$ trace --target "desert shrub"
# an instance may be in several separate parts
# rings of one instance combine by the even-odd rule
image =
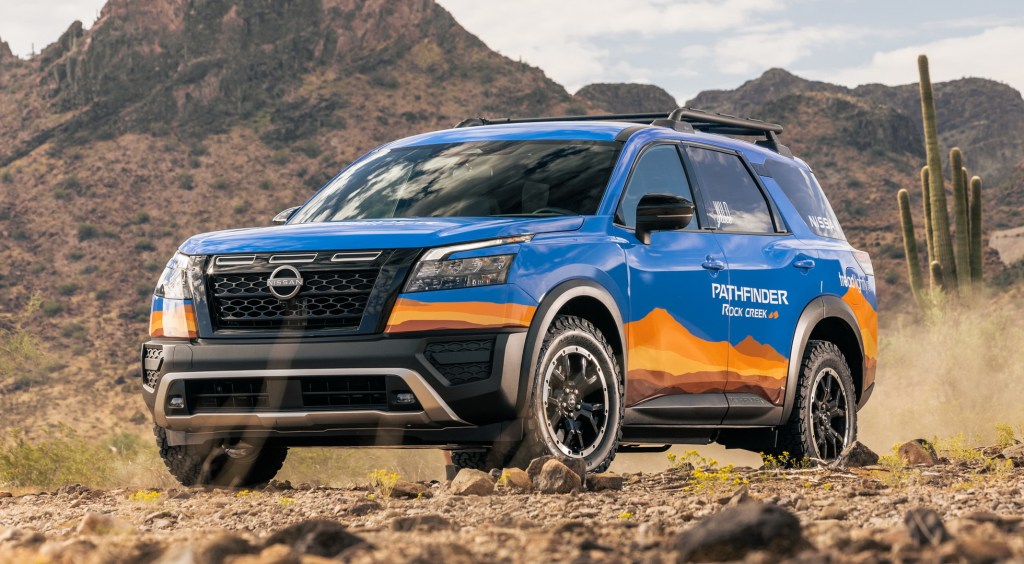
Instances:
[[[145,212],[138,212],[133,216],[132,221],[133,224],[138,225],[146,224],[150,222],[151,218],[149,214]]]
[[[190,191],[194,189],[194,180],[193,176],[189,173],[180,173],[177,178],[177,183],[179,188]]]
[[[61,332],[62,336],[66,338],[79,340],[80,339],[85,339],[88,335],[88,330],[80,323],[76,322],[72,322],[67,324],[63,327]]]
[[[144,252],[154,251],[156,248],[152,241],[144,238],[137,241],[134,246],[135,250],[139,251]]]
[[[315,158],[321,154],[322,150],[318,142],[314,140],[310,139],[294,143],[293,149],[309,158]]]
[[[72,261],[76,261],[80,260],[84,257],[84,253],[79,250],[75,249],[68,252],[67,258]]]
[[[73,282],[68,282],[59,285],[57,289],[58,293],[63,296],[70,296],[76,294],[80,288],[79,285]]]
[[[0,182],[7,184],[13,183],[13,177],[12,173],[8,170],[4,170],[0,175]]]
[[[0,383],[12,383],[16,385],[31,385],[42,380],[51,361],[50,357],[44,350],[38,338],[26,329],[35,313],[40,308],[41,300],[34,297],[13,320],[11,329],[0,329]]]
[[[47,317],[53,317],[63,312],[63,307],[61,303],[55,300],[44,300],[40,303],[39,310]]]
[[[84,241],[95,238],[99,233],[99,229],[95,225],[87,223],[81,223],[76,227],[77,236],[80,241]]]
[[[218,178],[213,181],[212,187],[217,190],[222,191],[229,189],[230,184],[228,180],[224,178]]]

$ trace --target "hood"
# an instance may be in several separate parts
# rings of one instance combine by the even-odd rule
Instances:
[[[542,218],[486,218],[472,217],[366,220],[297,224],[213,232],[190,237],[178,250],[189,255],[308,251],[415,248],[435,247],[487,239],[532,233],[545,233],[578,230],[585,220],[580,216]]]

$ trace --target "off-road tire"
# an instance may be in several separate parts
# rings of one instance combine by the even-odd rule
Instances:
[[[184,486],[199,486],[206,485],[236,487],[248,487],[268,482],[279,472],[287,456],[288,448],[264,443],[253,456],[246,460],[232,459],[218,442],[211,441],[198,445],[170,446],[165,429],[154,425],[154,433],[161,457],[170,473]]]
[[[605,414],[604,431],[592,452],[582,457],[586,462],[587,472],[602,472],[608,468],[615,456],[622,434],[622,422],[624,414],[624,385],[621,370],[613,350],[599,329],[587,320],[576,316],[559,315],[546,332],[533,376],[533,388],[526,415],[524,440],[511,460],[514,465],[525,467],[533,458],[544,455],[567,456],[556,445],[549,429],[544,399],[545,375],[553,361],[564,349],[576,347],[583,350],[596,361],[603,379],[608,399]]]
[[[844,448],[857,439],[857,412],[856,393],[850,369],[844,355],[836,345],[829,341],[808,341],[802,361],[800,377],[794,405],[788,421],[780,428],[776,447],[765,453],[777,456],[788,453],[790,463],[798,463],[805,458],[831,462],[840,454],[829,452],[827,456],[822,456],[815,447],[812,406],[815,392],[814,387],[823,371],[831,371],[830,375],[836,377],[835,383],[841,384],[840,392],[844,395],[845,423],[843,442]]]

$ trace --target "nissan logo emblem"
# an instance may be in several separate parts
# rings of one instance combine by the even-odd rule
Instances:
[[[267,286],[270,292],[276,297],[281,300],[289,300],[295,297],[299,292],[303,284],[303,280],[297,269],[289,265],[283,265],[274,270],[268,279]]]

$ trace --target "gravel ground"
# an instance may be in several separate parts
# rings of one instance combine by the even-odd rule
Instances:
[[[401,484],[397,490],[412,489],[410,500],[385,498],[368,487],[342,489],[275,484],[259,490],[172,489],[155,491],[95,490],[69,485],[57,491],[0,497],[0,561],[135,562],[317,562],[320,554],[356,562],[464,562],[625,561],[662,562],[680,559],[745,559],[751,561],[945,561],[950,562],[1024,561],[1024,468],[944,461],[936,466],[899,468],[874,466],[843,471],[823,469],[768,471],[741,468],[708,477],[681,471],[626,475],[622,489],[555,494],[497,492],[486,496],[457,496],[443,483],[425,483],[425,493],[416,495],[416,484]],[[734,552],[717,552],[707,546],[723,540]],[[917,507],[934,510],[912,514]],[[792,514],[793,529],[785,528]]]

